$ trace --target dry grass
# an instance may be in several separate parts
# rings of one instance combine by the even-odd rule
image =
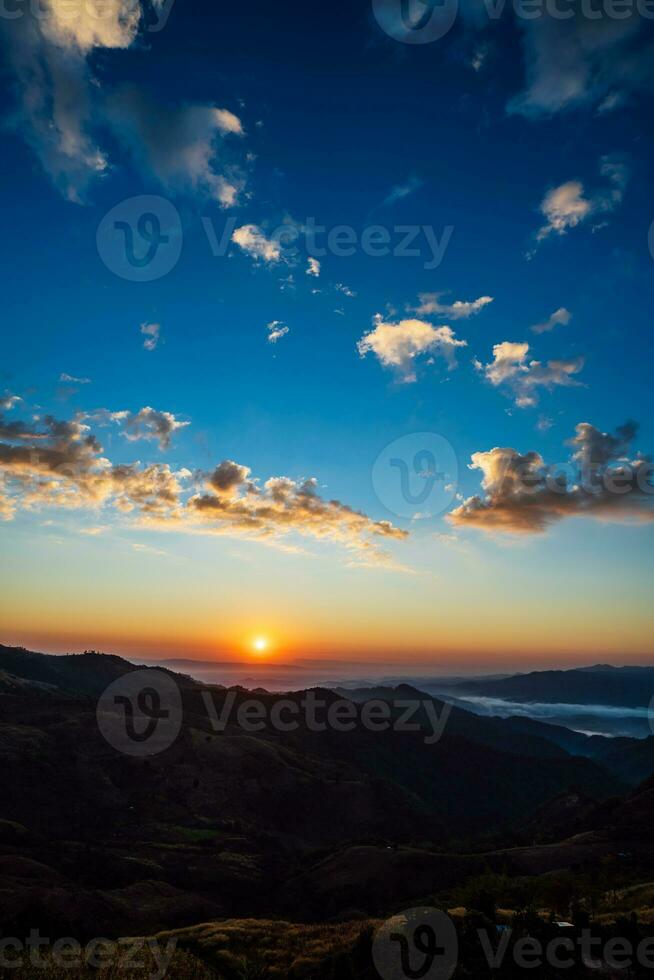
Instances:
[[[331,924],[303,925],[283,921],[242,919],[211,922],[179,930],[163,932],[152,938],[157,940],[160,949],[164,950],[170,941],[175,940],[177,949],[165,977],[177,980],[289,980],[293,978],[312,978],[319,967],[336,954],[351,952],[365,929],[376,929],[379,923],[371,920]],[[0,980],[126,980],[162,980],[160,968],[147,946],[137,954],[140,965],[136,969],[128,963],[128,955],[115,944],[109,954],[103,954],[104,967],[92,968],[80,957],[78,964],[71,966],[57,965],[51,953],[41,953],[46,968],[30,965],[27,955],[20,967],[9,970],[0,969]]]
[[[350,952],[365,929],[375,929],[380,923],[372,920],[329,924],[305,925],[273,920],[256,920],[244,919],[208,923],[186,929],[158,934],[156,938],[165,943],[170,938],[175,938],[181,947],[193,951],[196,956],[209,963],[226,979],[251,980],[296,977],[310,977],[317,967],[336,954]]]

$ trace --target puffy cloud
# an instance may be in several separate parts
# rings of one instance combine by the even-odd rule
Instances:
[[[210,475],[208,479],[208,483],[212,490],[220,496],[234,496],[240,488],[248,484],[248,479],[250,475],[250,469],[246,467],[229,460],[223,460]]]
[[[546,220],[537,233],[536,238],[539,243],[553,233],[562,235],[594,215],[610,213],[621,204],[630,175],[629,169],[625,161],[617,155],[607,155],[600,159],[600,173],[608,182],[608,186],[598,191],[591,198],[585,197],[584,185],[577,180],[570,181],[548,191],[541,204],[540,209]]]
[[[499,448],[473,454],[470,468],[481,471],[484,496],[472,496],[448,516],[448,521],[459,526],[473,526],[483,531],[530,534],[543,532],[549,526],[567,517],[589,517],[607,521],[651,522],[654,518],[654,469],[649,458],[638,454],[629,459],[630,447],[638,429],[634,423],[627,423],[618,429],[615,435],[604,433],[587,422],[576,426],[576,433],[570,444],[575,451],[570,461],[561,466],[547,466],[539,453],[529,452],[523,455],[511,448]]]
[[[274,320],[267,324],[268,336],[267,338],[269,343],[276,343],[283,337],[289,333],[289,327],[283,324],[282,321]]]
[[[232,239],[243,251],[257,261],[261,260],[269,265],[279,262],[281,258],[281,246],[279,241],[267,238],[261,228],[254,224],[248,224],[238,228],[233,232]]]
[[[421,188],[424,182],[419,178],[413,176],[408,178],[405,182],[394,186],[382,203],[381,207],[391,206],[399,201],[404,199],[411,195]]]
[[[82,385],[86,385],[91,383],[91,379],[87,378],[80,378],[76,377],[64,372],[60,375],[59,380],[62,383],[66,383]]]
[[[493,346],[493,360],[485,365],[475,362],[477,368],[494,387],[506,387],[513,396],[518,407],[530,407],[538,403],[538,388],[552,389],[559,386],[569,387],[579,385],[575,377],[583,368],[585,361],[583,357],[570,360],[551,360],[544,364],[536,360],[528,360],[530,348],[528,343],[517,343],[506,341]]]
[[[152,173],[164,188],[174,191],[207,194],[225,208],[235,205],[245,185],[245,175],[237,164],[227,159],[224,137],[243,134],[242,124],[236,115],[225,109],[203,104],[169,106],[151,99],[138,88],[124,88],[107,101],[107,114],[115,132],[130,149],[136,165],[148,175]]]
[[[411,310],[419,315],[436,315],[456,319],[468,318],[476,314],[493,301],[493,297],[483,296],[473,301],[462,301],[458,300],[450,304],[441,302],[441,297],[446,294],[441,293],[419,293],[419,305]]]
[[[124,435],[130,441],[137,441],[141,440],[158,441],[160,450],[169,449],[173,433],[189,425],[189,422],[181,422],[170,412],[158,411],[150,407],[144,407],[137,413],[115,413],[124,424]]]
[[[306,270],[306,274],[316,278],[320,276],[321,268],[321,264],[319,260],[313,257],[308,257],[308,266]]]
[[[546,321],[532,326],[531,331],[536,334],[540,334],[552,331],[557,325],[568,325],[572,318],[572,314],[566,308],[562,307],[554,312]]]
[[[579,8],[570,7],[571,18],[558,19],[543,11],[540,17],[519,20],[523,32],[527,82],[526,90],[510,102],[509,111],[532,117],[545,117],[561,111],[597,104],[614,108],[625,102],[628,94],[643,91],[650,91],[654,82],[654,46],[648,24],[634,6],[618,19],[605,16],[590,18]]]
[[[374,328],[358,342],[357,348],[362,358],[371,351],[384,367],[396,369],[404,382],[416,382],[415,362],[418,357],[426,355],[440,355],[445,359],[451,371],[456,366],[456,349],[467,346],[467,341],[458,340],[450,327],[444,325],[436,327],[425,321],[417,319],[406,319],[396,323],[385,323],[380,313],[374,319]]]
[[[48,506],[98,510],[112,507],[141,527],[187,532],[248,537],[286,549],[294,547],[286,541],[289,535],[298,534],[322,541],[331,541],[346,546],[354,564],[397,567],[379,543],[406,538],[408,534],[386,521],[377,521],[337,500],[326,500],[318,494],[316,479],[270,478],[261,487],[247,466],[226,459],[204,476],[201,492],[188,485],[192,475],[188,469],[173,470],[168,464],[113,463],[103,455],[103,448],[87,424],[125,423],[128,438],[155,438],[166,446],[171,432],[180,427],[171,413],[155,413],[149,408],[136,413],[101,411],[62,422],[49,416],[37,427],[18,421],[8,422],[0,415],[0,517],[9,521],[18,510],[28,510]]]
[[[143,342],[143,348],[148,351],[154,351],[157,347],[160,339],[161,325],[157,323],[150,323],[146,322],[140,325],[140,332],[146,338]]]
[[[142,466],[138,463],[114,466],[102,455],[102,447],[80,415],[69,421],[62,421],[46,415],[39,429],[15,423],[8,427],[0,421],[0,471],[5,501],[3,508],[5,516],[12,516],[17,509],[29,509],[42,506],[53,506],[73,508],[99,507],[109,502],[125,513],[138,509],[142,514],[161,515],[176,507],[183,481],[191,475],[186,469],[175,472],[167,465]]]

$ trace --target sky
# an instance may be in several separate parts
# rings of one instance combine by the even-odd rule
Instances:
[[[349,0],[324,6],[109,0],[16,0],[0,10],[2,67],[0,147],[3,281],[0,374],[0,641],[56,653],[94,648],[135,657],[166,655],[288,662],[299,658],[468,670],[652,661],[651,593],[654,534],[651,314],[654,289],[653,161],[654,25],[645,0],[620,17],[609,0],[570,4],[545,0],[530,17],[519,4],[447,0],[433,8],[415,0]]]

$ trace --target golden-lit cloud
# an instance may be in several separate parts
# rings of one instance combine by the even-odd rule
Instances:
[[[108,459],[88,422],[122,424],[127,440],[155,439],[162,449],[168,448],[172,434],[182,426],[171,413],[146,408],[137,413],[100,411],[79,415],[67,422],[48,416],[32,426],[20,420],[8,422],[0,414],[0,516],[8,521],[19,511],[48,507],[103,510],[113,509],[139,527],[245,537],[286,548],[294,546],[285,539],[294,534],[342,545],[349,549],[354,564],[391,565],[390,557],[380,547],[380,542],[404,539],[408,534],[386,521],[377,521],[339,501],[321,497],[315,478],[295,480],[283,476],[270,478],[262,486],[247,466],[225,459],[211,473],[196,477],[186,468],[173,469],[169,464],[115,463]]]
[[[313,478],[296,481],[286,477],[269,478],[261,488],[251,477],[249,468],[230,461],[223,461],[207,479],[205,491],[190,497],[186,510],[201,520],[208,528],[220,533],[239,531],[247,536],[274,537],[294,531],[318,539],[329,539],[375,556],[379,554],[374,539],[403,539],[408,535],[387,521],[377,521],[337,500],[324,500],[317,491],[317,481]]]
[[[232,240],[243,251],[256,261],[262,261],[267,264],[273,264],[281,261],[281,246],[278,240],[268,239],[260,227],[254,224],[248,224],[235,229],[232,235]]]
[[[493,360],[485,365],[475,360],[475,366],[494,387],[503,388],[513,396],[518,407],[531,407],[537,404],[539,399],[538,388],[550,390],[556,387],[568,387],[580,385],[575,376],[584,368],[585,359],[581,357],[565,360],[550,360],[545,363],[529,358],[530,347],[529,343],[504,341],[493,346]]]
[[[621,204],[630,176],[629,167],[623,159],[616,155],[606,155],[600,159],[600,174],[608,182],[606,187],[599,190],[590,197],[586,196],[584,185],[578,180],[571,180],[549,190],[541,202],[540,211],[546,221],[537,232],[536,239],[538,243],[553,234],[562,236],[592,216],[610,213]]]
[[[426,321],[418,319],[405,319],[395,323],[385,322],[380,313],[374,319],[374,326],[358,343],[357,348],[361,358],[372,352],[383,366],[394,369],[405,383],[417,381],[416,366],[418,358],[440,356],[444,358],[450,371],[456,367],[456,349],[467,346],[467,341],[457,339],[451,327],[445,325],[434,326]]]
[[[533,451],[522,455],[512,448],[498,448],[473,454],[470,468],[481,471],[484,496],[472,496],[447,516],[453,525],[474,527],[484,531],[530,534],[543,532],[549,526],[567,517],[586,517],[615,522],[654,522],[654,469],[649,457],[631,453],[630,447],[637,431],[635,423],[625,423],[614,435],[602,432],[588,423],[580,423],[570,444],[576,450],[568,462],[560,466],[547,466],[541,455]]]

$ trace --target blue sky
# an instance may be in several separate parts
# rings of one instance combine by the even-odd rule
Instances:
[[[626,27],[612,21],[527,24],[510,10],[493,24],[466,4],[447,36],[428,44],[403,44],[383,32],[369,3],[230,9],[176,0],[161,31],[146,30],[158,13],[148,8],[139,23],[115,0],[114,19],[90,36],[87,21],[60,22],[52,0],[53,28],[25,17],[1,23],[5,42],[14,44],[2,88],[3,342],[0,383],[5,418],[42,426],[46,414],[90,426],[113,465],[136,463],[187,470],[196,494],[223,459],[248,467],[261,486],[269,477],[316,478],[313,493],[364,513],[369,525],[352,529],[341,511],[308,528],[286,510],[251,536],[233,516],[210,527],[148,526],[139,510],[32,497],[7,469],[7,491],[17,505],[2,528],[12,564],[6,636],[54,649],[105,644],[132,653],[169,634],[173,609],[177,631],[169,648],[180,653],[186,636],[208,654],[241,647],[262,630],[282,652],[356,653],[482,660],[502,652],[513,658],[645,657],[652,651],[647,592],[653,534],[648,495],[590,516],[575,497],[564,517],[543,500],[543,524],[516,527],[511,502],[480,487],[482,470],[468,468],[473,454],[504,447],[557,464],[570,459],[577,424],[608,434],[632,418],[639,428],[609,465],[652,451],[650,339],[654,262],[648,243],[652,162],[650,22],[635,15]],[[373,484],[373,463],[389,443],[425,431],[448,439],[459,462],[450,512],[479,497],[454,523],[443,514],[397,515]],[[129,281],[108,268],[96,239],[104,215],[139,195],[163,197],[179,214],[181,255],[173,270],[151,281]],[[347,225],[359,243],[366,227],[382,225],[394,246],[411,227],[420,255],[321,254],[318,275],[309,275],[304,229],[310,220],[329,229]],[[297,255],[268,258],[231,240],[224,255],[212,255],[207,226],[219,237],[228,229],[254,228],[266,243],[283,224],[297,232]],[[175,420],[170,439],[158,440],[146,406]],[[449,242],[436,269],[424,229]],[[73,597],[86,594],[94,612],[92,626],[80,615]],[[378,560],[378,522],[391,522],[398,534],[383,542]],[[452,305],[492,297],[475,313]],[[549,330],[532,331],[562,309]],[[374,553],[358,547],[372,535]]]

